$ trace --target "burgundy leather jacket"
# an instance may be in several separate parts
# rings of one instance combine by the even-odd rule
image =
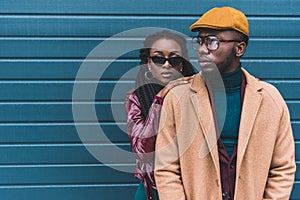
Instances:
[[[141,106],[137,96],[133,90],[127,93],[125,100],[125,108],[127,115],[127,124],[128,134],[133,152],[136,154],[136,162],[135,177],[143,181],[146,191],[147,199],[154,199],[152,189],[156,189],[154,177],[154,155],[156,138],[158,130],[161,107],[163,102],[161,98],[156,96],[154,98],[147,117],[145,120],[142,116]]]

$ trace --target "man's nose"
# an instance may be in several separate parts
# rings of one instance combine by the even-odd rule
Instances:
[[[209,51],[207,48],[205,44],[205,42],[202,42],[201,46],[199,43],[198,47],[197,52],[198,50],[198,54],[207,54]]]

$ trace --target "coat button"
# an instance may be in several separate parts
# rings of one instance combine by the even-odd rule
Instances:
[[[228,193],[226,192],[222,192],[222,196],[225,197],[226,197]]]
[[[230,166],[231,169],[234,169],[235,167],[232,163]]]

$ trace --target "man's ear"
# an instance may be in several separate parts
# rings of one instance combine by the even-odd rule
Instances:
[[[247,44],[244,42],[239,42],[236,47],[235,50],[236,56],[238,57],[242,57],[244,54],[246,50]]]

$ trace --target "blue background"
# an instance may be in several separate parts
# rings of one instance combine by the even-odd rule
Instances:
[[[272,1],[250,0],[211,0],[207,1],[195,0],[120,0],[116,1],[98,0],[0,0],[0,193],[1,199],[9,200],[30,199],[58,200],[107,199],[132,199],[138,182],[131,173],[122,172],[111,167],[134,168],[134,160],[129,158],[119,158],[118,162],[113,162],[106,166],[91,155],[82,143],[77,133],[72,113],[72,97],[73,87],[77,73],[86,56],[103,40],[120,32],[141,27],[163,27],[175,30],[190,36],[195,36],[187,29],[199,16],[212,7],[228,5],[242,10],[248,16],[250,27],[250,39],[249,46],[243,60],[243,66],[256,76],[276,86],[283,95],[290,110],[295,140],[297,165],[300,169],[300,53],[299,49],[300,41],[300,0],[276,0]],[[95,95],[98,120],[85,116],[78,125],[92,129],[101,126],[111,143],[105,140],[91,141],[90,145],[109,155],[113,146],[118,144],[122,149],[130,151],[130,147],[125,130],[126,128],[123,100],[127,89],[134,84],[135,73],[130,74],[128,79],[118,82],[121,76],[138,64],[137,52],[131,52],[114,61],[106,70],[98,83],[98,77],[87,77],[81,80],[82,87],[97,83],[98,87]],[[90,66],[90,70],[96,70],[107,65],[111,51],[107,51],[107,57],[96,58]],[[291,199],[300,199],[299,169],[297,172]],[[73,100],[73,104],[90,105],[91,98]],[[112,98],[112,91],[117,83],[121,83],[123,90]],[[119,118],[114,118],[111,112],[111,105],[119,111]],[[127,39],[121,36],[115,40],[116,47]]]

